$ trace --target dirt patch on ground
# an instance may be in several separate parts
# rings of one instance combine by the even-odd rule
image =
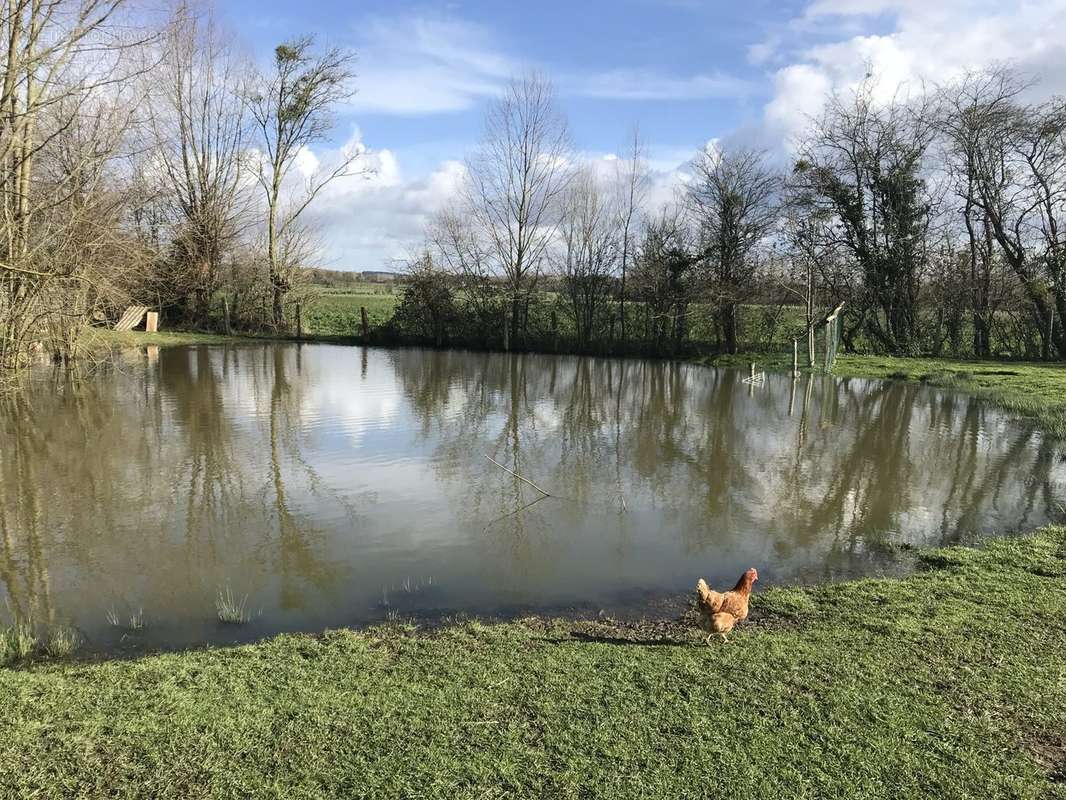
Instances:
[[[1035,737],[1027,743],[1027,748],[1037,762],[1046,772],[1050,783],[1057,785],[1066,785],[1066,737],[1058,735],[1045,735]]]

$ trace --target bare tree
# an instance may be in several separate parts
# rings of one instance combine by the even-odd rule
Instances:
[[[468,161],[468,178],[465,189],[466,209],[477,229],[478,249],[488,255],[493,270],[502,276],[510,305],[511,338],[518,340],[527,330],[529,305],[532,301],[548,250],[559,224],[559,200],[570,179],[570,141],[567,124],[557,109],[552,85],[540,76],[532,75],[513,82],[502,96],[492,104],[487,114],[484,138],[478,152]]]
[[[362,154],[360,147],[342,154],[338,163],[307,178],[299,195],[289,204],[285,205],[284,184],[301,152],[312,145],[324,141],[334,126],[333,112],[336,105],[352,95],[354,54],[334,47],[315,55],[313,37],[304,37],[281,44],[275,49],[272,70],[258,77],[257,84],[247,99],[264,154],[257,162],[257,176],[266,200],[267,258],[272,295],[272,322],[276,329],[284,327],[284,299],[291,286],[293,265],[283,260],[279,244],[322,190],[334,180],[357,173],[356,164]]]
[[[579,348],[589,348],[595,335],[603,328],[609,317],[609,306],[615,265],[619,255],[620,243],[614,226],[619,216],[594,173],[586,167],[571,182],[565,195],[559,259],[559,271],[569,310],[573,318]]]
[[[756,252],[777,222],[777,200],[781,178],[768,166],[764,152],[739,150],[720,152],[716,149],[706,149],[693,163],[694,177],[687,190],[687,197],[701,235],[701,261],[709,276],[708,287],[714,306],[718,329],[726,353],[737,353],[739,345],[738,309],[753,285],[757,266]]]
[[[638,129],[634,128],[627,158],[618,162],[617,182],[618,198],[616,205],[617,221],[621,237],[619,302],[620,340],[624,348],[627,338],[627,327],[626,308],[628,271],[632,254],[636,248],[635,235],[639,214],[646,200],[650,181],[645,156],[645,151]]]
[[[50,347],[54,352],[69,354],[85,321],[96,311],[109,283],[100,257],[106,252],[116,257],[123,246],[121,233],[106,223],[116,220],[117,194],[108,166],[121,144],[138,102],[127,85],[132,70],[119,62],[144,42],[134,27],[117,18],[123,0],[53,0],[49,2],[6,2],[0,15],[0,36],[6,49],[0,64],[0,275],[0,366],[9,367],[20,365],[33,342]]]
[[[672,206],[663,209],[646,224],[633,267],[632,280],[635,297],[643,302],[645,313],[645,340],[650,342],[657,352],[673,354],[679,351],[687,335],[687,317],[692,294],[692,274],[695,261],[691,251],[690,237],[680,208]]]
[[[993,323],[992,291],[998,253],[993,228],[982,197],[993,198],[1000,194],[999,185],[1006,181],[1006,175],[997,169],[995,177],[990,169],[996,163],[1006,168],[1007,160],[991,160],[989,147],[995,148],[993,141],[1006,142],[991,132],[1005,121],[1007,112],[1027,86],[1019,77],[1002,66],[983,72],[970,72],[942,91],[944,105],[939,124],[946,147],[946,163],[955,193],[962,205],[959,209],[966,232],[968,283],[973,331],[973,352],[978,358],[992,355],[991,334]]]
[[[241,92],[245,78],[244,65],[233,55],[211,18],[199,18],[183,10],[171,26],[158,80],[162,87],[152,104],[151,115],[156,147],[153,154],[167,196],[172,200],[175,230],[171,248],[167,288],[176,294],[187,315],[204,325],[209,317],[209,304],[223,277],[224,260],[246,224],[247,194],[241,163],[247,135]]]
[[[942,123],[960,174],[976,291],[980,292],[992,258],[992,240],[1019,282],[1026,298],[1031,323],[1042,340],[1045,359],[1053,351],[1066,356],[1066,332],[1062,323],[1066,313],[1066,101],[1058,97],[1034,106],[1021,101],[1020,95],[1030,85],[1009,69],[998,67],[986,72],[968,75],[947,91],[949,112]]]

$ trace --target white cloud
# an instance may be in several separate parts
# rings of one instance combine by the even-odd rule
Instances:
[[[401,114],[423,114],[457,111],[469,108],[479,100],[497,94],[516,68],[511,60],[495,49],[489,29],[467,22],[416,16],[371,19],[359,38],[358,92],[351,102],[353,111]]]
[[[363,145],[358,129],[344,147],[361,147],[364,154],[358,163],[370,173],[350,175],[334,181],[321,193],[308,213],[309,220],[323,232],[324,247],[320,263],[329,268],[358,270],[394,268],[397,261],[407,258],[420,241],[429,219],[453,198],[466,170],[458,161],[445,161],[426,176],[412,178],[403,173],[399,157],[392,150],[368,148]],[[327,166],[339,156],[338,152],[323,152],[318,158]]]
[[[803,131],[809,115],[818,113],[828,92],[853,87],[871,70],[883,97],[894,93],[901,84],[909,91],[920,91],[925,82],[943,82],[965,71],[997,62],[1012,62],[1020,68],[1040,75],[1046,80],[1040,90],[1047,93],[1063,89],[1062,77],[1066,54],[1060,43],[1066,40],[1066,3],[1061,0],[1024,0],[1014,3],[964,0],[816,0],[807,7],[801,17],[788,23],[791,37],[776,36],[772,40],[779,55],[784,42],[806,39],[818,30],[822,42],[805,45],[782,57],[783,63],[773,76],[774,95],[765,108],[765,122],[786,139]],[[853,32],[857,29],[870,27],[872,17],[885,18],[890,29],[883,33]],[[748,50],[753,59],[769,59],[769,43]],[[826,34],[835,30],[842,34],[834,40]]]
[[[579,75],[563,78],[560,82],[560,87],[563,92],[580,96],[605,99],[669,101],[743,97],[752,91],[751,85],[747,82],[721,72],[681,77],[664,75],[649,71],[630,69],[619,69],[583,76]]]

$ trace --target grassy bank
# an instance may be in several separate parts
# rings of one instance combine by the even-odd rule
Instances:
[[[994,541],[984,549],[950,549],[922,555],[926,568],[907,578],[770,590],[755,595],[752,621],[727,645],[705,646],[689,622],[631,627],[606,622],[529,621],[495,625],[463,624],[424,634],[402,627],[311,636],[284,636],[257,645],[92,664],[41,663],[27,669],[0,670],[0,796],[9,797],[649,797],[1023,797],[1066,797],[1066,529],[1052,528],[1024,538]]]

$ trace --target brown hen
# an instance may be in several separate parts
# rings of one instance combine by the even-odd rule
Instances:
[[[711,637],[717,634],[726,642],[730,641],[725,634],[733,630],[737,622],[748,617],[749,600],[754,582],[758,580],[758,574],[756,568],[750,568],[742,575],[733,589],[723,593],[712,590],[704,579],[699,580],[696,587],[697,603],[700,614],[700,627],[708,632],[705,642],[709,645]]]

